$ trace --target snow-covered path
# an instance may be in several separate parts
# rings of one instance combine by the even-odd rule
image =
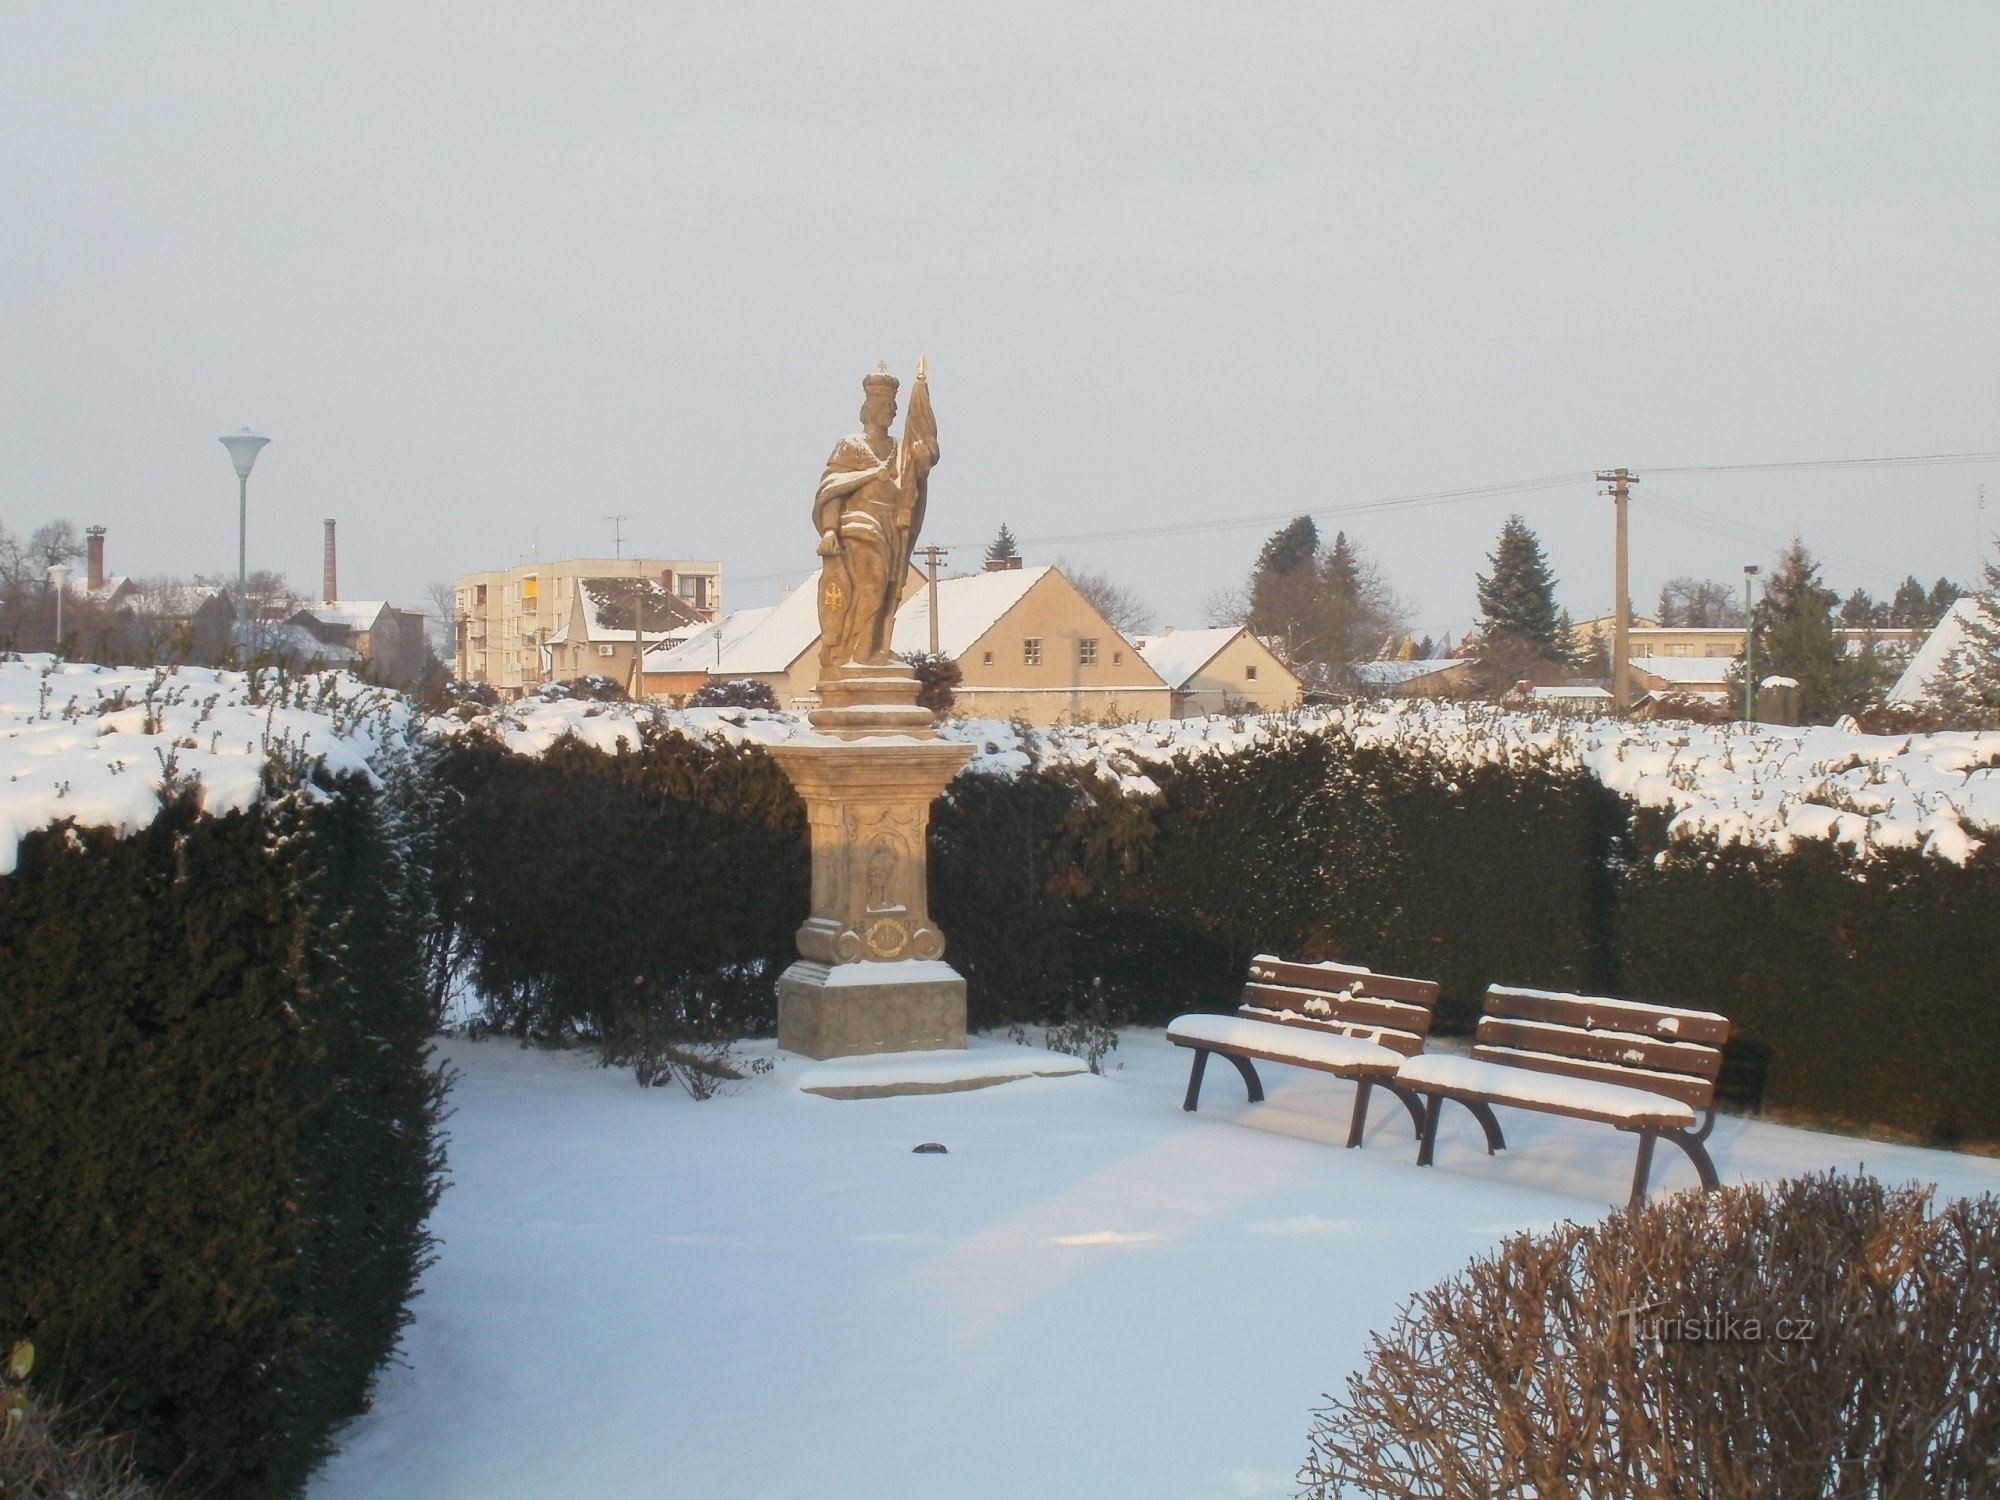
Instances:
[[[1632,1142],[1606,1128],[1507,1113],[1510,1152],[1487,1160],[1469,1116],[1448,1113],[1436,1169],[1415,1168],[1408,1119],[1392,1100],[1378,1100],[1366,1151],[1343,1151],[1348,1086],[1270,1067],[1268,1103],[1248,1108],[1232,1071],[1212,1069],[1199,1116],[1180,1111],[1186,1056],[1155,1032],[1127,1033],[1109,1077],[1032,1080],[972,1093],[869,1101],[833,1101],[792,1091],[795,1062],[703,1105],[570,1055],[453,1041],[452,1181],[434,1225],[443,1242],[407,1339],[408,1366],[386,1373],[376,1402],[311,1489],[313,1500],[551,1497],[1254,1496],[1291,1494],[1312,1407],[1341,1380],[1398,1302],[1516,1229],[1604,1213],[1627,1190]],[[1951,1194],[2000,1190],[2000,1163],[1724,1119],[1713,1146],[1719,1170],[1733,1181],[1864,1162],[1877,1176],[1934,1181]],[[1663,1149],[1658,1183],[1692,1185],[1686,1161]],[[933,1139],[949,1154],[911,1154]]]

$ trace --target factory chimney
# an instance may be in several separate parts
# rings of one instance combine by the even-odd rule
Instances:
[[[105,582],[105,545],[106,527],[99,525],[86,528],[87,564],[87,587],[93,591],[102,588]]]
[[[336,521],[329,517],[324,522],[323,589],[323,602],[330,604],[338,600],[336,560]]]

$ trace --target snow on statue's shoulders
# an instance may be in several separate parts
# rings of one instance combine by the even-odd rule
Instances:
[[[152,824],[167,780],[189,788],[212,815],[248,809],[264,794],[266,767],[273,756],[319,763],[334,772],[370,775],[375,758],[404,735],[412,719],[406,698],[339,671],[299,676],[190,667],[114,667],[64,662],[40,654],[0,659],[0,874],[14,870],[22,838],[61,822],[126,834]]]

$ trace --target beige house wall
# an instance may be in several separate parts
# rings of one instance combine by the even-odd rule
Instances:
[[[1298,706],[1303,691],[1300,681],[1270,649],[1246,630],[1235,636],[1174,694],[1174,715],[1184,718],[1223,712],[1236,703],[1248,703],[1255,712],[1278,712]]]
[[[1051,569],[957,659],[963,677],[957,693],[959,711],[982,718],[1008,718],[1018,713],[1032,724],[1054,724],[1101,718],[1163,719],[1173,714],[1173,693],[1132,644],[1062,574]],[[1039,660],[1030,661],[1027,642],[1039,641]]]

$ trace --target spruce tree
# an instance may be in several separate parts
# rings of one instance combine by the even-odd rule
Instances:
[[[1566,659],[1568,643],[1563,639],[1555,596],[1555,580],[1536,537],[1518,514],[1509,517],[1499,535],[1494,553],[1489,555],[1492,573],[1476,578],[1485,655],[1511,648],[1515,653],[1524,648],[1544,661],[1556,662]]]
[[[1252,570],[1248,590],[1248,625],[1254,633],[1279,643],[1280,650],[1296,664],[1317,658],[1321,630],[1317,619],[1319,536],[1311,517],[1301,515],[1267,539]]]
[[[1954,727],[2000,728],[2000,565],[1988,564],[1964,625],[1964,639],[1952,649],[1938,672],[1925,685],[1925,690]]]
[[[1341,532],[1325,546],[1310,516],[1299,516],[1268,538],[1250,575],[1243,621],[1256,633],[1273,642],[1292,667],[1314,685],[1331,688],[1351,687],[1354,663],[1380,656],[1386,645],[1404,632],[1408,610],[1372,561]]]
[[[1826,723],[1866,707],[1878,694],[1885,673],[1871,645],[1851,657],[1834,631],[1839,596],[1822,582],[1820,566],[1796,536],[1769,572],[1763,595],[1756,605],[1751,626],[1755,671],[1760,682],[1774,675],[1797,681],[1801,722]]]
[[[1007,525],[1003,521],[995,538],[988,546],[985,553],[985,561],[990,564],[1015,560],[1020,556],[1017,542]]]

